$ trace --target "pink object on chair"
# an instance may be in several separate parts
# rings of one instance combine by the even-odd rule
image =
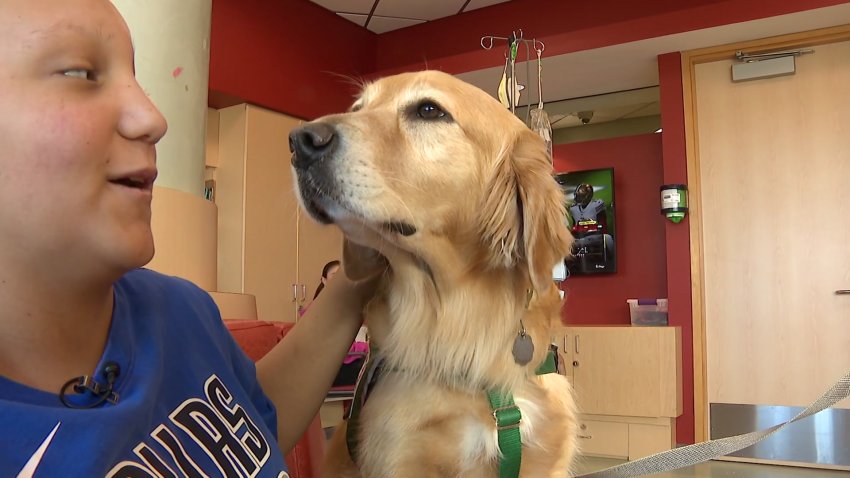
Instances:
[[[224,320],[225,324],[237,342],[243,350],[252,360],[257,361],[275,346],[286,334],[294,324],[282,322],[271,322],[255,320]],[[320,469],[324,451],[325,437],[318,414],[312,422],[305,433],[290,453],[285,456],[291,478],[312,478],[320,476]]]

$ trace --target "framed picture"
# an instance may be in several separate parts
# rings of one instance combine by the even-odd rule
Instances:
[[[572,249],[572,257],[567,258],[566,264],[570,275],[609,273],[616,272],[616,226],[614,204],[614,168],[599,169],[560,173],[554,176],[565,192],[566,198],[567,221],[574,238]]]

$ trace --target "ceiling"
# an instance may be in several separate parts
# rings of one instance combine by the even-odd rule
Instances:
[[[381,0],[309,0],[375,33],[382,33],[466,12],[507,1],[506,0]]]
[[[681,33],[589,50],[542,58],[542,94],[545,108],[555,128],[582,126],[578,112],[594,111],[591,124],[660,115],[657,55],[811,30],[850,23],[850,3],[806,11]],[[381,33],[501,3],[506,0],[310,0],[376,33]],[[536,106],[538,102],[536,57],[532,48],[529,64],[522,48],[517,58],[516,73],[519,82],[528,85],[519,98],[519,104]],[[504,65],[463,73],[456,76],[496,96]],[[504,52],[494,44],[492,55],[502,63]],[[525,31],[525,38],[534,38],[534,31]],[[525,117],[521,107],[516,114]]]

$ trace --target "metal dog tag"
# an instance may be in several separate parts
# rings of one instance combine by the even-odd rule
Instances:
[[[512,352],[516,363],[523,366],[527,364],[532,360],[534,349],[534,345],[531,338],[528,334],[520,333],[516,337],[513,346]]]

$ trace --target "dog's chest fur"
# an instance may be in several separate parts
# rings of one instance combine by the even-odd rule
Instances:
[[[389,371],[380,379],[363,410],[359,462],[364,476],[423,476],[415,474],[417,470],[404,470],[414,474],[407,475],[400,472],[405,463],[418,463],[446,476],[493,477],[499,455],[496,428],[485,392],[450,390],[441,385],[428,382],[421,382],[403,372]],[[540,390],[523,390],[516,391],[515,400],[522,412],[521,432],[525,447],[540,447],[534,437],[538,436],[534,429],[545,423],[545,413],[539,404]]]

